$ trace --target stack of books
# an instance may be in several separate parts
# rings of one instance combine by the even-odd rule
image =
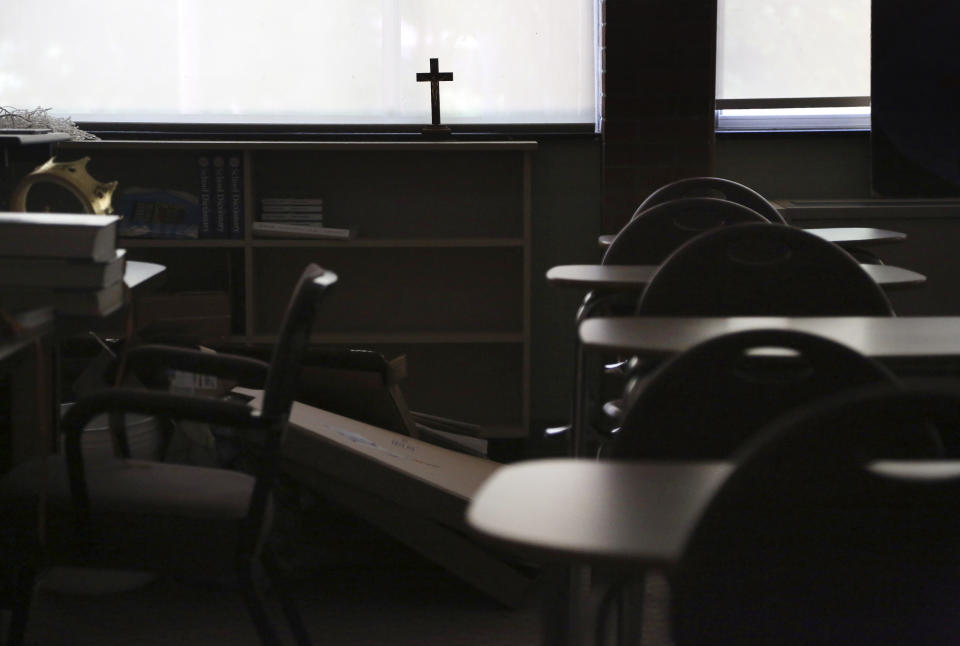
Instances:
[[[0,213],[0,312],[15,318],[28,310],[51,308],[60,316],[105,316],[120,308],[124,301],[125,250],[116,248],[117,224],[119,217],[102,215],[34,213]]]
[[[323,198],[262,198],[259,221],[253,222],[253,230],[260,237],[346,238],[352,238],[355,234],[355,229],[349,228],[323,226]]]

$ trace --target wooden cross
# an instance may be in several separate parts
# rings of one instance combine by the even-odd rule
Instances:
[[[439,66],[437,58],[430,58],[430,72],[426,73],[417,73],[417,81],[422,82],[429,81],[431,85],[431,97],[432,125],[435,127],[440,126],[439,82],[444,81],[453,81],[453,73],[439,73]]]

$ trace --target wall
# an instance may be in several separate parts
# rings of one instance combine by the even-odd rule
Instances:
[[[870,139],[867,131],[837,133],[752,134],[718,135],[716,167],[718,175],[745,183],[771,199],[863,200],[873,198],[870,183]],[[960,290],[955,289],[960,276],[960,254],[955,253],[960,246],[960,201],[946,206],[917,206],[893,207],[890,201],[871,207],[814,213],[793,219],[795,224],[806,226],[870,226],[901,231],[908,235],[906,242],[875,250],[886,262],[924,273],[928,280],[922,288],[891,292],[890,296],[898,315],[960,315]]]

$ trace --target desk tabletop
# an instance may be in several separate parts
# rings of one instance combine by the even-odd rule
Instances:
[[[841,317],[596,317],[585,320],[579,327],[579,336],[584,348],[638,353],[649,356],[666,356],[681,352],[705,340],[726,333],[761,328],[799,330],[828,338],[848,346],[862,354],[876,358],[897,358],[960,357],[960,316],[886,317]]]
[[[558,287],[572,287],[584,289],[611,289],[640,292],[648,284],[660,265],[621,265],[575,264],[553,266],[546,274],[548,282]],[[896,266],[861,263],[861,268],[883,288],[888,289],[915,287],[926,283],[926,276],[917,272]]]
[[[467,520],[470,528],[493,542],[538,560],[581,560],[586,562],[627,561],[639,566],[669,565],[679,557],[687,536],[714,492],[732,470],[730,465],[722,462],[704,463],[604,462],[582,459],[549,459],[523,462],[501,467],[479,489],[468,509]]]
[[[821,227],[819,228],[804,228],[809,232],[837,245],[847,247],[864,247],[905,241],[906,233],[882,229],[867,227]],[[610,246],[617,234],[605,234],[598,237],[598,244],[603,248]]]
[[[134,290],[141,290],[148,289],[156,285],[157,282],[163,279],[166,269],[164,265],[141,261],[127,260],[123,280],[127,287]]]
[[[715,492],[734,469],[732,463],[712,461],[693,462],[603,461],[583,459],[550,459],[521,462],[501,467],[480,487],[466,513],[469,527],[487,539],[541,561],[564,560],[591,564],[612,563],[640,568],[671,565],[677,561],[691,532]],[[960,462],[953,460],[933,461],[879,461],[868,465],[871,470],[887,476],[914,479],[960,477]]]

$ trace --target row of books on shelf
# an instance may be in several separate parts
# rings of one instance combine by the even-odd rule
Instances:
[[[197,156],[197,193],[166,189],[131,187],[121,189],[115,201],[115,211],[123,217],[118,232],[121,237],[139,238],[190,239],[242,239],[244,235],[244,179],[242,155],[238,154],[206,154]]]
[[[219,154],[197,156],[198,195],[176,190],[130,187],[120,191],[114,208],[122,217],[118,230],[119,236],[129,238],[192,239],[241,239],[245,237],[244,197],[242,155]],[[353,239],[356,232],[354,228],[325,226],[323,220],[323,198],[264,197],[261,201],[257,219],[252,225],[252,232],[257,237]]]
[[[0,213],[0,312],[10,320],[37,320],[28,313],[46,310],[61,316],[105,316],[119,309],[124,303],[124,274],[126,263],[126,251],[116,247],[119,216],[75,214],[28,213]]]

